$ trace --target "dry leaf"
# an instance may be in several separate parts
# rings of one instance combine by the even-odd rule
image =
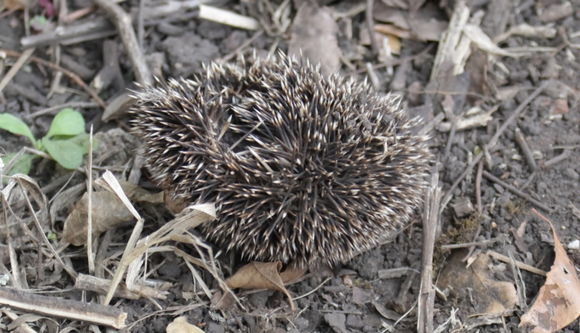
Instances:
[[[118,226],[133,219],[133,215],[119,199],[116,195],[108,191],[100,191],[93,192],[92,199],[92,215],[93,237],[98,237],[101,233]],[[63,240],[76,246],[85,245],[87,232],[88,195],[86,192],[76,204],[64,223]],[[163,202],[162,194],[149,192],[133,184],[126,182],[121,182],[122,189],[132,201],[139,202],[158,203]]]
[[[291,284],[298,281],[301,277],[303,277],[307,269],[303,268],[290,268],[280,273],[280,276],[282,280],[285,285]]]
[[[289,53],[292,55],[302,55],[314,64],[320,64],[323,74],[332,74],[340,71],[340,62],[341,50],[338,45],[337,37],[338,27],[329,8],[324,7],[322,8],[306,0],[300,7],[293,22],[291,30],[291,37],[289,45]]]
[[[101,191],[99,192],[94,192],[92,198],[92,215],[93,237],[97,237],[103,232],[113,228],[132,219],[132,215],[118,199],[115,195],[109,192]],[[86,191],[81,198],[76,204],[64,223],[63,240],[76,246],[80,246],[86,243],[87,229],[88,195]]]
[[[474,314],[481,315],[499,315],[505,312],[513,309],[517,302],[517,294],[513,283],[494,280],[491,273],[488,268],[491,262],[490,256],[483,254],[478,255],[474,262],[468,268],[462,260],[466,256],[466,251],[457,251],[451,258],[449,262],[446,266],[439,279],[438,287],[445,289],[449,289],[451,293],[457,296],[460,302],[465,305],[459,308],[467,309],[474,306]],[[473,300],[473,305],[470,300],[470,296]]]
[[[554,242],[555,259],[550,271],[543,286],[542,286],[534,303],[521,318],[520,327],[524,325],[530,325],[534,326],[532,333],[554,332],[567,326],[580,316],[580,282],[574,265],[569,258],[558,237],[553,225],[550,221],[535,210],[531,210],[548,223],[552,230]]]
[[[34,3],[34,1],[30,0],[0,0],[0,12],[4,9],[5,9],[9,11],[22,10],[20,9],[30,8]]]
[[[281,275],[288,275],[293,276],[294,274],[281,273],[280,270],[282,266],[281,262],[252,262],[242,267],[232,276],[226,280],[227,286],[233,289],[239,288],[246,289],[267,289],[280,291],[288,298],[292,311],[295,311],[295,306],[289,291],[285,288],[283,279]]]
[[[174,319],[166,328],[166,333],[203,333],[205,332],[196,326],[191,324],[187,321],[186,317],[181,316]]]
[[[386,49],[388,48],[389,52],[393,54],[400,54],[401,44],[400,38],[404,39],[406,34],[405,31],[399,30],[395,27],[387,25],[376,25],[374,28],[374,37],[377,42],[379,46],[380,55],[380,59],[386,59],[390,54],[387,55]],[[364,27],[360,29],[359,37],[361,45],[367,46],[371,45],[370,37],[368,33],[368,29]]]
[[[440,9],[435,6],[431,5],[426,6],[416,11],[403,10],[387,6],[381,2],[376,2],[373,15],[378,22],[387,23],[400,31],[396,36],[406,39],[412,39],[424,41],[439,41],[444,32],[449,24],[443,20],[438,18],[441,14]]]

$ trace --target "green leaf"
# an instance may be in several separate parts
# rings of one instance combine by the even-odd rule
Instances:
[[[0,128],[9,132],[16,135],[20,135],[28,137],[30,139],[34,146],[36,146],[36,140],[27,124],[17,117],[7,113],[0,113]]]
[[[30,154],[21,154],[17,157],[17,153],[9,153],[3,158],[6,166],[13,164],[9,169],[4,170],[6,175],[23,174],[28,175],[32,167],[32,161],[37,157]],[[15,162],[11,161],[16,157],[18,158]]]
[[[77,169],[82,163],[85,150],[83,146],[74,141],[75,138],[70,139],[52,140],[45,136],[42,140],[44,147],[48,153],[58,164],[67,169]]]
[[[85,132],[85,122],[83,117],[80,112],[74,110],[70,108],[65,108],[58,113],[53,120],[50,127],[46,137],[50,138],[54,136],[74,136]]]
[[[90,148],[89,145],[89,134],[87,133],[82,133],[78,135],[71,138],[69,139],[73,142],[77,144],[82,147],[83,147],[83,152],[84,154],[88,153]],[[94,139],[93,142],[93,148],[96,149],[96,143]]]

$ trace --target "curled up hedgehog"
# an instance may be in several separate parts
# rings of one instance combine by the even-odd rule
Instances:
[[[425,136],[416,134],[417,119],[408,119],[398,97],[378,95],[365,83],[337,75],[325,76],[315,67],[305,61],[279,54],[265,59],[251,58],[228,64],[211,63],[205,67],[205,72],[190,79],[172,79],[155,87],[144,87],[135,93],[136,103],[132,110],[132,125],[144,143],[148,167],[155,181],[171,199],[188,203],[215,202],[218,214],[217,220],[203,226],[201,231],[210,240],[225,249],[239,253],[245,260],[276,261],[300,267],[315,263],[335,264],[347,261],[357,254],[373,247],[408,224],[414,211],[421,203],[431,159]]]

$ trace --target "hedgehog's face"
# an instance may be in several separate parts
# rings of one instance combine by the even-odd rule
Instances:
[[[215,202],[219,213],[219,220],[203,227],[204,234],[219,244],[249,259],[291,262],[302,266],[319,259],[332,264],[347,260],[357,253],[373,246],[383,237],[407,223],[414,209],[420,201],[430,158],[425,142],[427,138],[414,135],[411,130],[412,124],[401,109],[399,98],[375,96],[367,85],[336,77],[326,78],[309,66],[279,55],[277,59],[249,60],[245,67],[232,65],[211,65],[205,76],[192,80],[172,80],[165,86],[147,89],[137,94],[136,118],[133,124],[144,140],[150,168],[159,182],[175,196],[190,202]]]

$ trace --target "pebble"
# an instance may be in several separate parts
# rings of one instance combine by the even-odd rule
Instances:
[[[580,179],[580,175],[573,169],[572,168],[568,168],[564,170],[564,175],[572,180],[576,180]]]

